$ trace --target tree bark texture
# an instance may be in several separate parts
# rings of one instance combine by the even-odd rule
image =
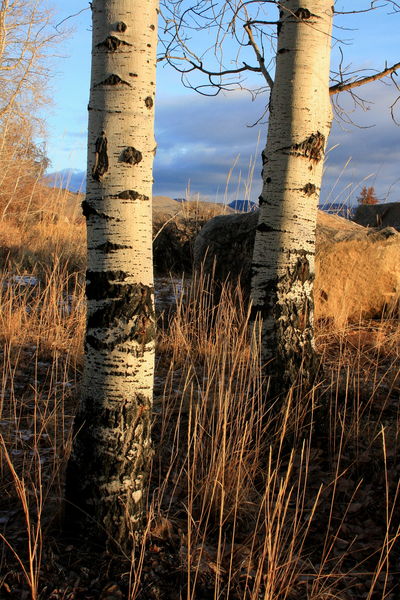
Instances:
[[[89,106],[87,193],[82,206],[87,224],[88,251],[87,290],[87,327],[85,343],[85,361],[80,408],[76,417],[73,450],[67,473],[67,516],[87,513],[98,528],[126,548],[132,543],[132,532],[140,531],[146,498],[146,486],[152,454],[150,436],[155,330],[152,255],[152,168],[155,151],[154,128],[154,111],[157,29],[157,4],[155,0],[93,0],[91,4],[93,25],[91,86]]]
[[[252,273],[252,290],[253,312],[262,319],[262,354],[276,385],[283,390],[293,383],[312,381],[316,364],[313,325],[313,293],[316,220],[326,144],[332,122],[332,112],[329,96],[329,71],[333,9],[331,0],[284,0],[280,5],[275,81],[270,100],[270,112],[267,142],[263,155],[263,187],[260,199],[260,213],[254,249]]]

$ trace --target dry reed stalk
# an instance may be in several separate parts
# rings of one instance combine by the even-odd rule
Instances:
[[[184,578],[183,597],[196,599],[197,589],[210,585],[214,598],[327,600],[348,598],[363,577],[370,585],[364,595],[368,600],[390,598],[399,529],[398,489],[399,475],[395,468],[399,452],[399,416],[392,407],[398,387],[399,328],[395,320],[353,325],[339,332],[325,326],[318,331],[318,343],[323,352],[322,380],[302,403],[300,389],[291,390],[281,414],[273,414],[265,396],[266,385],[259,367],[257,330],[249,334],[248,313],[240,291],[222,285],[216,305],[212,285],[202,277],[184,286],[168,329],[159,333],[159,377],[164,377],[164,393],[155,399],[156,459],[153,466],[152,502],[149,511],[148,536],[151,540],[154,522],[163,518],[173,524],[169,543],[174,543],[178,570]],[[31,234],[20,225],[2,222],[0,236],[11,238],[15,231],[24,231],[18,250],[8,249],[19,263],[4,260],[0,281],[0,337],[3,341],[1,384],[1,420],[4,443],[1,470],[4,498],[20,504],[25,525],[25,550],[16,547],[20,568],[34,597],[38,594],[41,554],[46,543],[45,527],[50,515],[59,509],[63,471],[70,446],[70,431],[77,371],[81,362],[84,321],[83,276],[76,270],[80,253],[76,225],[39,223]],[[367,458],[383,476],[376,483],[383,486],[379,505],[384,517],[374,549],[359,550],[350,525],[370,487]],[[129,599],[139,598],[148,555],[145,543],[131,563]],[[321,418],[321,406],[326,408],[324,437],[319,441],[305,425]],[[10,284],[13,276],[35,276],[40,283],[33,287]],[[6,533],[7,543],[13,546],[14,536]],[[40,265],[31,261],[41,255]]]

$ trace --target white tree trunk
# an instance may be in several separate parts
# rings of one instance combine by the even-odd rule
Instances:
[[[82,205],[87,222],[88,247],[87,294],[88,309],[84,372],[81,402],[76,419],[73,453],[67,474],[67,507],[76,504],[80,510],[86,511],[106,532],[124,546],[129,547],[130,532],[140,529],[146,493],[145,488],[151,460],[150,426],[153,382],[155,325],[153,297],[152,238],[152,167],[155,150],[154,129],[154,110],[157,32],[157,0],[92,0],[93,33],[91,89],[89,107],[88,161],[86,198]]]
[[[252,278],[253,311],[262,318],[263,359],[270,364],[269,370],[278,387],[284,382],[283,388],[295,382],[312,380],[315,367],[315,358],[313,324],[313,288],[316,221],[326,143],[331,127],[332,113],[329,96],[329,73],[333,8],[331,0],[283,0],[280,4],[280,19],[278,29],[278,45],[275,80],[270,101],[270,112],[267,144],[263,154],[263,189],[260,198],[260,215],[254,248]]]

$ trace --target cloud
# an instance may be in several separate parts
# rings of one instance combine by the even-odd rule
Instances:
[[[254,127],[248,127],[259,120],[265,109],[267,98],[260,96],[254,103],[246,92],[237,92],[212,98],[190,95],[160,100],[156,113],[156,135],[158,146],[154,169],[154,194],[175,197],[184,197],[189,184],[192,193],[210,200],[257,199],[261,188],[260,172],[261,166],[260,155],[265,143],[267,127],[265,120]],[[393,90],[386,85],[376,83],[362,88],[362,96],[371,102],[364,113],[359,107],[355,111],[350,98],[342,94],[339,100],[344,112],[356,125],[346,123],[335,118],[328,144],[330,150],[327,157],[321,197],[322,201],[349,201],[354,203],[363,184],[374,185],[379,198],[395,201],[400,199],[399,163],[400,157],[399,129],[390,117],[390,106],[395,98]],[[83,172],[74,170],[71,177],[71,184],[76,190],[81,184]],[[252,179],[247,175],[253,168],[255,173]]]
[[[155,167],[155,194],[182,195],[189,181],[192,190],[210,198],[223,199],[228,173],[236,161],[230,181],[228,192],[229,199],[245,196],[245,185],[239,185],[239,179],[246,180],[250,161],[256,162],[250,199],[256,200],[260,190],[260,154],[265,142],[267,127],[265,123],[249,129],[248,125],[258,120],[265,110],[266,98],[259,97],[254,103],[245,92],[214,98],[192,97],[176,98],[160,106],[157,115],[158,131],[157,135],[158,149]],[[380,82],[365,87],[359,94],[368,101],[365,111],[353,103],[349,94],[341,94],[339,99],[343,119],[335,118],[328,144],[330,151],[327,158],[321,200],[337,201],[354,203],[363,184],[374,185],[379,198],[393,201],[400,200],[400,186],[398,166],[400,159],[399,129],[391,119],[390,108],[396,97],[393,89]]]
[[[265,143],[266,133],[266,123],[250,127],[264,114],[266,98],[260,98],[253,103],[249,94],[244,92],[237,92],[228,95],[209,98],[199,96],[191,97],[178,97],[161,104],[156,115],[156,134],[158,147],[155,165],[155,194],[164,193],[168,195],[182,195],[189,183],[193,193],[198,193],[209,198],[223,200],[228,182],[228,195],[230,199],[245,194],[244,186],[247,179],[250,165],[256,160],[257,180],[261,169],[259,156]]]
[[[399,128],[392,119],[390,108],[396,98],[394,89],[380,82],[356,90],[363,98],[368,100],[367,110],[363,111],[359,106],[356,110],[348,95],[338,99],[344,110],[344,118],[353,120],[354,124],[347,124],[337,118],[334,121],[328,146],[332,149],[327,156],[322,196],[326,199],[330,194],[336,200],[355,202],[360,189],[364,185],[374,186],[378,197],[383,200],[400,201],[400,184],[398,164],[400,159]]]

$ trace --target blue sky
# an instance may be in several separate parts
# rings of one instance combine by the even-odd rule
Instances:
[[[246,91],[239,91],[207,98],[183,88],[178,75],[169,67],[160,63],[157,76],[156,133],[158,148],[154,172],[154,194],[176,197],[186,196],[188,185],[192,193],[210,201],[249,197],[255,200],[260,192],[260,172],[259,155],[265,143],[267,126],[264,121],[255,127],[250,127],[263,113],[268,100],[266,94],[260,94],[254,102]],[[375,185],[378,197],[390,201],[400,200],[400,129],[392,121],[389,108],[396,98],[396,90],[379,81],[359,89],[361,97],[369,101],[366,112],[355,106],[341,93],[340,103],[356,126],[336,118],[329,141],[330,151],[327,158],[322,198],[331,201],[354,201],[362,185]],[[66,22],[74,31],[58,50],[58,57],[53,60],[54,67],[52,85],[53,106],[46,118],[48,126],[47,147],[53,173],[71,169],[73,178],[79,181],[86,167],[86,138],[90,67],[90,11],[86,10]],[[380,69],[400,61],[399,35],[400,14],[389,14],[389,8],[383,8],[372,13],[336,17],[334,35],[342,43],[334,42],[332,65],[338,64],[339,44],[345,53],[345,64],[351,64],[351,68]],[[85,8],[88,4],[82,0],[71,0],[67,3],[58,0],[55,4],[58,21]],[[360,9],[370,4],[365,0],[337,0],[335,10]],[[262,85],[262,81],[254,75],[249,83]],[[250,185],[249,172],[253,167],[254,175]],[[397,118],[400,122],[400,100]],[[203,38],[206,45],[211,40]]]

